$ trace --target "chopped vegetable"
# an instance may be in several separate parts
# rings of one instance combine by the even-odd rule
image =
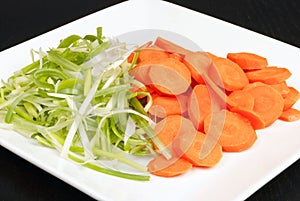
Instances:
[[[60,152],[63,157],[104,173],[137,180],[149,180],[146,166],[132,159],[132,154],[138,159],[140,155],[153,153],[153,143],[162,150],[163,155],[170,157],[168,152],[156,137],[153,129],[155,124],[148,116],[144,107],[137,104],[135,100],[139,93],[132,93],[131,88],[132,84],[144,85],[135,80],[129,73],[131,66],[126,60],[134,49],[130,49],[124,44],[115,39],[109,39],[102,36],[102,29],[97,27],[97,34],[83,37],[72,35],[63,39],[57,47],[46,52],[38,51],[40,58],[27,66],[16,72],[6,82],[2,80],[0,110],[2,127],[10,128],[35,139],[41,144],[53,148]],[[129,172],[123,171],[117,166],[107,166],[107,160],[116,160],[132,168]],[[142,92],[149,97],[149,91]],[[11,126],[2,126],[7,124]]]

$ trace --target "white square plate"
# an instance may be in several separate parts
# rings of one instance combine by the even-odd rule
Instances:
[[[186,200],[190,201],[207,200],[244,200],[266,183],[294,162],[300,158],[300,122],[289,123],[280,121],[276,121],[272,126],[258,131],[258,140],[251,149],[240,153],[225,153],[223,158],[219,164],[213,168],[208,169],[194,168],[184,175],[173,178],[163,178],[152,176],[150,181],[144,182],[127,180],[99,173],[72,163],[60,158],[58,153],[52,150],[38,145],[33,141],[11,131],[1,130],[0,135],[0,144],[13,152],[41,168],[98,200],[114,201],[165,200],[179,201]],[[1,52],[0,57],[0,79],[6,79],[16,70],[29,63],[31,58],[29,52],[32,48],[37,50],[41,48],[46,50],[57,45],[60,39],[72,34],[84,35],[95,32],[96,27],[103,26],[104,36],[116,36],[128,32],[143,29],[160,29],[174,32],[190,38],[204,50],[209,51],[219,56],[226,56],[227,52],[249,51],[265,56],[271,65],[286,67],[292,72],[292,76],[288,79],[288,83],[300,91],[300,84],[298,80],[300,76],[300,70],[296,67],[300,64],[299,49],[295,47],[197,12],[163,1],[127,1],[97,12]],[[299,109],[299,102],[295,107]]]

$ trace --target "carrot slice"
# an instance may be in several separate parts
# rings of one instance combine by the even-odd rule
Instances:
[[[188,102],[188,112],[190,120],[192,121],[196,129],[200,131],[203,131],[203,125],[204,119],[212,110],[212,104],[210,96],[209,91],[206,85],[201,84],[194,87],[192,93]]]
[[[168,116],[158,123],[156,125],[154,129],[155,132],[160,140],[167,148],[171,150],[173,149],[172,144],[175,139],[182,135],[182,133],[186,133],[185,137],[191,144],[197,132],[193,126],[192,122],[190,120],[179,115],[170,115]]]
[[[247,76],[250,82],[262,82],[268,84],[277,84],[282,82],[286,80],[291,76],[291,72],[286,68],[279,67],[273,66],[271,66],[266,68],[258,70],[246,72],[246,76]]]
[[[157,37],[157,38],[154,43],[154,45],[165,50],[166,51],[170,53],[176,53],[181,55],[185,55],[186,54],[190,51],[180,46],[175,44],[172,42],[161,37]]]
[[[298,109],[292,108],[290,108],[286,110],[281,114],[282,115],[278,118],[281,120],[290,122],[300,120],[300,111]]]
[[[151,48],[143,48],[145,49],[141,49],[138,56],[138,62],[148,61],[152,62],[158,60],[164,59],[169,57],[169,55],[166,51],[156,48],[157,49]]]
[[[268,63],[266,58],[256,54],[248,52],[239,52],[237,53],[229,53],[227,54],[227,58],[238,64],[241,68],[245,70],[262,69],[268,66]]]
[[[246,108],[246,107],[237,106],[232,108],[231,107],[230,111],[238,113],[248,119],[252,126],[255,130],[265,128],[266,126],[265,122],[264,121],[261,116],[254,111],[254,110]]]
[[[206,135],[202,132],[198,132],[193,142],[189,147],[184,153],[182,157],[183,158],[191,162],[194,166],[207,167],[211,167],[216,165],[221,159],[223,154],[222,153],[222,147],[221,145],[217,143],[215,147],[213,149],[209,154],[208,156],[203,159],[200,159],[200,155]],[[178,143],[174,143],[174,146],[178,145],[177,146],[185,148],[187,147],[186,143],[190,144],[191,143],[186,141],[187,138],[181,137],[183,138],[178,140]],[[178,148],[181,150],[183,149]]]
[[[237,90],[230,93],[229,97],[228,95],[228,100],[229,98],[231,102],[233,102],[235,107],[239,106],[240,107],[248,109],[253,109],[254,105],[254,98],[249,92],[242,90]]]
[[[279,91],[279,92],[282,96],[284,98],[286,97],[290,90],[287,84],[286,85],[286,81],[282,81],[284,82],[279,82],[281,83],[271,85],[272,87],[278,91]]]
[[[215,59],[220,58],[214,54],[210,52],[206,52],[207,56],[209,56],[212,60],[213,62],[214,60]]]
[[[177,59],[171,57],[166,59],[161,60],[157,63],[153,63],[149,71],[149,77],[150,79],[154,89],[155,89],[160,93],[168,95],[177,95],[181,94],[185,92],[189,89],[191,82],[191,75],[189,71],[185,65]]]
[[[212,61],[210,57],[204,52],[196,52],[194,53],[190,53],[186,54],[183,61],[190,71],[191,73],[192,78],[199,83],[203,84],[206,83],[205,77],[203,77],[204,72],[208,71],[208,70],[212,65]],[[196,63],[197,65],[197,66],[195,65]]]
[[[245,87],[244,91],[245,90],[251,94],[254,98],[254,105],[253,109],[255,113],[257,113],[262,118],[265,123],[265,127],[271,125],[274,121],[278,119],[281,114],[283,110],[284,105],[284,101],[280,93],[272,87],[269,85],[261,83],[252,83],[254,84],[249,84],[249,86]]]
[[[220,87],[224,87],[227,91],[232,91],[236,90],[241,89],[246,86],[249,82],[247,77],[243,70],[235,63],[228,59],[219,57],[219,58],[214,59],[213,63],[223,83],[219,84]],[[212,75],[211,77],[211,73],[209,73],[211,78],[216,81]]]
[[[169,160],[167,160],[164,156],[160,155],[149,162],[147,166],[150,173],[157,176],[168,177],[172,177],[180,175],[186,172],[192,168],[192,164],[186,160],[181,158],[172,158]]]
[[[137,80],[141,82],[146,85],[150,84],[151,82],[150,78],[149,77],[149,72],[152,65],[150,64],[145,63],[147,62],[142,62],[139,64],[134,68],[130,70],[129,74],[135,78]]]
[[[293,87],[289,87],[291,86],[287,87],[289,88],[289,92],[284,99],[284,107],[283,109],[284,111],[289,109],[290,108],[299,100],[300,96],[300,94],[298,90]]]
[[[153,103],[150,109],[149,108],[149,113],[154,116],[160,118],[165,118],[166,116],[173,115],[180,115],[186,112],[186,107],[183,101],[183,104],[177,97],[169,96],[158,96],[153,99]]]
[[[252,126],[248,120],[248,119],[237,113],[231,112],[227,110],[221,110],[221,111],[213,113],[207,116],[204,121],[204,128],[205,132],[208,132],[209,128],[210,128],[211,124],[212,115],[215,115],[223,117],[225,114],[225,119],[220,119],[220,121],[224,121],[224,125],[222,131],[222,133],[218,141],[222,147],[223,151],[232,152],[236,152],[243,151],[249,148],[253,145],[257,138],[256,132],[255,131]]]

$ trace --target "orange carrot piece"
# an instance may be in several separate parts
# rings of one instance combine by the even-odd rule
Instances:
[[[262,69],[268,66],[268,63],[266,58],[256,54],[248,52],[239,52],[237,53],[229,53],[227,54],[227,58],[238,64],[243,70]]]
[[[288,89],[289,87],[289,92],[284,99],[284,107],[283,109],[284,111],[289,109],[290,108],[299,100],[300,96],[300,94],[298,90],[293,87],[289,86]]]
[[[279,118],[281,120],[290,122],[300,120],[300,111],[298,109],[292,108],[290,108],[284,111],[283,112]]]
[[[180,175],[186,172],[192,168],[192,164],[186,160],[181,158],[172,158],[169,160],[168,160],[162,155],[160,155],[149,162],[147,166],[150,173],[157,176],[168,177],[172,177]]]
[[[206,167],[211,167],[216,165],[221,159],[223,154],[222,153],[222,147],[221,145],[217,143],[215,147],[213,149],[209,154],[208,156],[203,159],[200,159],[200,154],[206,136],[203,132],[198,132],[193,141],[192,145],[189,146],[189,147],[184,153],[182,157],[183,158],[187,160],[193,164],[193,166]],[[179,142],[174,144],[173,146],[177,146],[186,148],[187,147],[186,143],[190,144],[190,142],[186,142],[186,138],[183,137],[177,141]],[[181,150],[183,149],[178,148]]]
[[[282,96],[284,98],[286,97],[290,90],[287,84],[286,85],[286,81],[282,81],[284,82],[281,82],[277,84],[269,85],[271,86],[278,91],[279,91],[279,92]]]
[[[143,48],[145,49],[141,49],[138,56],[138,62],[150,61],[151,62],[158,60],[164,59],[169,57],[169,55],[166,51],[162,50],[155,48],[157,49],[151,48]]]
[[[237,90],[230,93],[230,94],[227,98],[231,100],[234,104],[235,107],[239,106],[240,107],[248,109],[253,109],[254,105],[254,98],[249,92],[242,90]]]
[[[205,132],[208,132],[209,128],[211,126],[211,121],[212,115],[216,115],[221,117],[222,118],[224,117],[224,112],[225,114],[225,119],[219,119],[224,122],[224,127],[223,125],[222,133],[218,141],[222,147],[223,151],[232,152],[238,152],[243,151],[248,149],[253,145],[257,138],[256,132],[248,120],[248,119],[237,113],[231,112],[227,110],[221,110],[221,111],[213,113],[212,113],[205,118],[204,123],[204,128]]]
[[[165,39],[161,37],[157,37],[157,38],[154,43],[154,45],[165,50],[166,51],[170,53],[176,53],[181,55],[185,55],[186,54],[190,51],[180,46],[175,44],[172,42]]]
[[[210,52],[206,52],[207,56],[209,56],[212,60],[213,62],[214,60],[215,59],[220,58],[214,54]]]
[[[265,128],[266,126],[265,122],[264,121],[260,115],[256,113],[253,109],[249,109],[245,107],[237,106],[236,107],[230,108],[230,111],[237,113],[243,116],[248,119],[252,126],[255,130]]]
[[[279,92],[275,89],[269,85],[261,83],[253,83],[243,89],[245,90],[251,94],[254,98],[254,106],[253,108],[254,112],[258,114],[262,118],[265,123],[265,127],[271,125],[274,121],[278,119],[282,112],[284,107],[284,100]]]
[[[271,66],[266,68],[258,70],[246,72],[246,76],[247,76],[250,82],[262,82],[268,84],[277,84],[282,82],[286,80],[291,76],[291,72],[286,68],[279,67],[273,66]]]
[[[146,85],[148,85],[152,82],[151,81],[149,77],[149,72],[152,65],[145,62],[146,63],[142,62],[137,65],[137,66],[130,70],[129,74],[135,78],[137,80],[141,82]]]
[[[221,80],[224,83],[219,84],[220,87],[224,87],[227,91],[232,91],[236,90],[241,89],[246,86],[249,82],[247,77],[243,70],[235,63],[228,59],[219,57],[220,58],[214,59],[213,63],[216,69],[218,74],[217,76],[220,76]],[[214,76],[212,76],[209,72],[211,78],[215,81]]]
[[[185,65],[177,59],[171,57],[169,58],[163,59],[156,63],[150,64],[152,65],[149,71],[149,77],[151,81],[151,83],[154,89],[155,89],[160,93],[167,95],[177,95],[181,94],[185,92],[189,89],[191,82],[191,75],[189,71]]]
[[[204,52],[196,52],[194,53],[190,53],[186,54],[183,61],[190,71],[191,73],[192,78],[200,84],[205,84],[206,82],[205,77],[203,77],[203,74],[205,70],[207,73],[208,69],[212,66],[212,61],[210,57]],[[194,66],[197,64],[199,66]]]
[[[180,101],[177,97],[169,96],[158,96],[153,99],[153,103],[150,109],[149,108],[149,113],[155,117],[161,118],[165,118],[166,116],[173,115],[180,115],[186,112],[186,106],[183,104],[181,104],[181,99]]]
[[[210,96],[209,91],[206,85],[200,84],[201,85],[196,85],[193,89],[192,94],[191,92],[190,98],[188,102],[188,111],[189,117],[193,123],[196,129],[200,131],[203,131],[203,125],[204,119],[212,110],[212,104]]]
[[[180,137],[182,133],[187,133],[187,135],[185,135],[186,139],[192,143],[193,140],[197,132],[193,126],[192,122],[190,120],[179,115],[169,115],[161,121],[157,123],[154,129],[155,132],[160,140],[167,148],[171,150],[173,149],[172,144],[174,140]]]

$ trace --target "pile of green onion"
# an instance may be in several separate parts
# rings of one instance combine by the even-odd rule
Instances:
[[[149,180],[146,166],[136,162],[131,156],[141,157],[153,153],[153,141],[161,150],[165,150],[154,134],[153,127],[155,123],[146,115],[151,103],[151,95],[147,91],[141,92],[132,92],[132,84],[144,88],[146,87],[129,75],[129,71],[133,68],[137,57],[137,52],[131,64],[127,63],[127,58],[136,47],[129,49],[125,43],[121,43],[115,38],[107,38],[102,35],[102,27],[98,27],[96,35],[87,35],[83,37],[72,35],[60,41],[58,46],[47,51],[33,51],[32,55],[37,54],[39,58],[30,64],[13,74],[7,81],[3,81],[0,90],[0,128],[12,129],[28,137],[36,139],[42,145],[53,148],[60,152],[61,156],[87,167],[107,174],[135,180]],[[115,166],[107,165],[107,161],[116,161],[138,170],[134,173],[121,170]],[[150,99],[147,105],[142,105],[137,96],[143,94]]]

